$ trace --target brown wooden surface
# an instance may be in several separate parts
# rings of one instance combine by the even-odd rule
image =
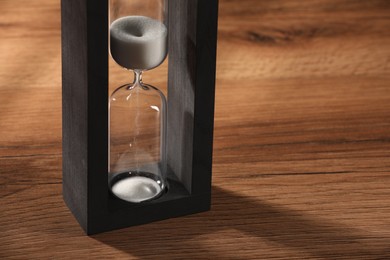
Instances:
[[[213,177],[213,203],[211,212],[86,237],[64,204],[61,194],[61,100],[59,0],[0,0],[0,259],[118,258],[183,259],[267,259],[271,258],[308,259],[390,259],[390,2],[386,0],[359,1],[343,0],[321,0],[305,1],[221,0],[218,60]],[[157,71],[145,76],[145,82],[164,82],[164,73]],[[118,70],[111,80],[120,82],[123,72]]]

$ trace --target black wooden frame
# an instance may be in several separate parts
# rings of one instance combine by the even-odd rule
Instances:
[[[139,204],[132,204],[115,199],[109,192],[107,183],[108,155],[107,137],[108,131],[108,0],[61,0],[62,24],[63,123],[63,195],[65,202],[87,234],[92,234],[144,223],[210,210],[212,152],[214,109],[218,0],[169,0],[169,32],[168,113],[168,149],[169,191],[158,199],[150,202]]]

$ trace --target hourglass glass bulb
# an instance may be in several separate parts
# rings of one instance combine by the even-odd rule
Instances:
[[[161,64],[167,56],[167,29],[163,23],[145,16],[125,16],[114,21],[110,28],[110,44],[111,56],[120,66],[134,71],[134,80],[132,84],[125,85],[114,91],[110,98],[110,154],[109,185],[113,194],[120,199],[130,202],[136,203],[148,201],[159,197],[167,186],[165,178],[166,166],[166,150],[165,146],[166,132],[166,100],[162,92],[153,86],[142,83],[142,71],[154,68]]]

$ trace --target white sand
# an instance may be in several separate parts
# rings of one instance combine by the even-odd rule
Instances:
[[[117,182],[113,185],[111,189],[114,194],[119,198],[129,202],[139,203],[140,202],[151,199],[158,195],[162,190],[158,183],[152,179],[146,177],[138,176],[126,178]]]
[[[110,27],[110,48],[113,59],[121,66],[128,69],[148,70],[158,66],[163,62],[167,54],[167,29],[165,25],[159,21],[145,16],[127,16],[118,19],[113,22]]]

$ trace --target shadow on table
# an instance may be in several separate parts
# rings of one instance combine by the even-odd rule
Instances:
[[[354,235],[354,230],[341,227],[337,227],[330,223],[306,217],[299,212],[265,202],[259,199],[255,200],[237,195],[232,192],[213,186],[212,211],[187,217],[178,218],[152,224],[119,230],[93,236],[94,239],[123,251],[135,257],[146,258],[151,255],[155,257],[159,255],[166,258],[180,257],[184,259],[190,259],[203,254],[210,258],[216,257],[220,258],[224,256],[202,243],[195,243],[198,238],[202,240],[213,233],[229,229],[235,229],[251,237],[259,238],[279,244],[281,248],[292,249],[320,258],[333,258],[337,256],[342,257],[383,256],[384,252],[369,250],[364,242],[364,237]],[[233,251],[237,247],[235,252],[239,257],[242,245],[238,244],[234,245],[229,244],[229,249]],[[229,256],[229,260],[235,258]]]

